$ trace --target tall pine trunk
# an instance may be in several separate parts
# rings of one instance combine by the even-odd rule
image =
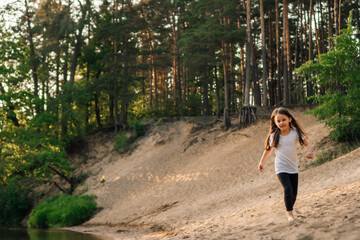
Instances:
[[[114,78],[113,85],[113,96],[114,116],[114,121],[115,129],[116,133],[119,129],[120,123],[119,115],[118,102],[118,60],[118,40],[117,35],[114,39],[113,46],[114,55],[113,64],[113,80]],[[119,5],[118,0],[115,0],[114,7],[114,16],[116,16],[117,14]],[[113,22],[116,24],[119,20],[115,17],[114,17]]]
[[[127,123],[127,119],[128,93],[128,82],[130,78],[129,73],[129,59],[130,57],[126,48],[124,51],[124,75],[120,83],[121,83],[121,107],[120,111],[119,122],[121,126],[125,125]],[[124,39],[124,43],[126,43],[129,41],[126,39]]]
[[[290,67],[289,60],[289,50],[288,40],[289,42],[288,33],[288,4],[287,0],[283,0],[283,27],[284,25],[283,32],[283,54],[284,58],[283,63],[283,73],[284,93],[284,105],[286,105],[286,106],[290,104],[290,95],[289,97],[290,92],[289,73],[288,68]]]
[[[260,0],[260,9],[261,27],[262,45],[262,52],[263,70],[262,76],[263,94],[263,105],[266,106],[268,105],[267,88],[267,80],[268,76],[267,65],[266,51],[265,40],[265,24],[264,15],[263,4],[263,0]]]
[[[276,19],[276,52],[277,58],[276,56],[277,64],[277,98],[276,105],[279,106],[280,106],[282,99],[282,95],[281,76],[281,61],[280,42],[280,36],[279,17],[279,11],[278,0],[275,0]]]
[[[225,129],[227,130],[230,126],[229,109],[229,95],[228,76],[228,54],[227,43],[223,42],[222,44],[223,52],[223,66],[224,84],[224,88],[225,102],[224,115],[224,119]]]
[[[273,43],[273,35],[272,16],[272,12],[270,8],[268,14],[269,18],[269,22],[268,20],[269,28],[269,38],[268,36],[269,44],[269,72],[270,78],[268,83],[269,87],[269,94],[270,102],[270,106],[274,106],[275,105],[276,97],[276,81],[274,81],[275,76],[275,72],[276,72],[274,68],[275,64],[274,63],[274,58],[277,55],[273,53],[276,52],[276,45],[274,50]]]
[[[334,0],[334,14],[335,30],[335,34],[337,37],[340,33],[340,23],[339,19],[340,15],[339,3],[338,0]]]
[[[327,0],[328,12],[328,37],[333,37],[333,24],[331,14],[332,13],[331,8],[331,0]],[[328,42],[328,46],[329,50],[332,49],[333,45],[333,43],[332,39],[329,39]]]
[[[252,58],[251,56],[252,62],[252,74],[253,88],[254,102],[255,106],[261,106],[261,95],[259,83],[257,73],[257,66],[256,62],[257,56],[256,54],[257,50],[255,43],[253,43],[252,46]]]
[[[28,1],[26,0],[25,1],[25,16],[27,24],[28,38],[30,50],[30,63],[32,71],[32,75],[34,84],[34,95],[37,100],[39,98],[38,87],[39,89],[38,82],[38,74],[37,76],[38,68],[38,60],[36,59],[35,48],[33,40],[33,31],[31,25],[31,21],[29,11]],[[39,115],[41,111],[39,101],[35,101],[35,109],[36,115]]]
[[[318,28],[316,19],[314,10],[313,9],[312,14],[314,19],[315,35],[316,40],[316,44],[318,55],[322,54],[321,53],[321,49],[319,35],[319,31],[318,33],[319,29]]]
[[[309,17],[309,45],[308,58],[309,62],[311,60],[313,60],[312,37],[312,11],[313,7],[312,4],[312,0],[310,0]],[[309,97],[313,95],[313,85],[311,81],[308,81],[307,84],[307,97]],[[309,73],[308,77],[309,79],[311,78],[311,74]]]
[[[210,108],[208,94],[208,86],[207,77],[208,79],[207,73],[207,69],[204,70],[203,89],[203,115],[205,116],[209,116],[210,114]]]
[[[214,73],[215,83],[216,99],[216,116],[218,120],[220,117],[220,88],[219,84],[217,70],[218,72],[217,67],[217,66],[215,63],[214,68]]]
[[[182,92],[180,75],[179,71],[180,71],[179,55],[178,50],[179,52],[178,45],[178,33],[177,28],[179,28],[175,15],[175,10],[172,10],[171,14],[172,24],[172,31],[173,37],[172,35],[173,41],[173,78],[175,85],[174,94],[178,108],[178,112],[179,116],[183,116],[183,111],[182,96],[181,92]]]
[[[246,31],[247,35],[246,54],[246,78],[245,85],[244,102],[244,106],[249,106],[250,104],[250,84],[251,64],[252,44],[251,27],[250,4],[250,0],[246,0],[246,19],[247,27]]]
[[[65,47],[64,51],[65,55],[64,57],[63,74],[63,99],[64,99],[61,104],[62,105],[61,112],[61,121],[60,119],[61,125],[61,134],[63,137],[67,135],[67,131],[68,127],[67,125],[69,112],[68,113],[69,106],[68,95],[68,91],[66,90],[68,82],[68,71],[69,51],[69,44],[67,41],[69,37],[70,36],[66,36],[65,39]]]

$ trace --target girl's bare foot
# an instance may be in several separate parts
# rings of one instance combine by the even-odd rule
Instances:
[[[288,220],[289,222],[293,222],[294,220],[293,212],[291,211],[289,211],[287,212],[288,216]]]

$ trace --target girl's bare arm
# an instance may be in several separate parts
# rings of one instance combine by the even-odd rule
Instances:
[[[312,147],[310,141],[308,141],[305,137],[304,142],[304,144],[307,151],[306,156],[307,159],[311,159],[313,158]]]
[[[269,157],[273,150],[273,148],[268,149],[270,150],[264,150],[263,154],[260,160],[258,167],[259,171],[262,172],[263,168],[263,162]]]

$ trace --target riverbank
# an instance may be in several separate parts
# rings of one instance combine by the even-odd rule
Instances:
[[[254,125],[244,129],[231,129],[225,132],[214,123],[199,127],[199,124],[187,121],[178,121],[153,126],[145,136],[135,143],[136,147],[130,154],[118,154],[113,149],[112,138],[105,135],[89,137],[85,153],[71,156],[79,161],[86,162],[77,171],[86,171],[90,173],[85,185],[77,189],[77,193],[96,194],[98,205],[103,209],[83,225],[69,228],[74,231],[98,234],[116,239],[274,239],[350,239],[360,235],[359,205],[360,187],[360,148],[348,154],[335,160],[313,168],[306,168],[312,164],[304,158],[304,149],[298,148],[300,167],[299,198],[295,206],[295,224],[288,225],[282,198],[282,189],[273,170],[274,155],[265,164],[265,171],[261,174],[256,168],[263,149],[263,145],[268,129],[268,121],[261,121]],[[304,115],[302,111],[293,110],[293,114],[310,135],[315,155],[319,156],[325,151],[329,151],[332,145],[323,145],[322,141],[330,134],[325,126],[316,122],[312,116]]]

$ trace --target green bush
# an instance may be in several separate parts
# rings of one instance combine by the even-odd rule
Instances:
[[[32,210],[28,223],[28,226],[32,228],[44,228],[63,227],[77,225],[82,223],[87,220],[93,215],[97,208],[97,206],[94,200],[95,196],[83,195],[85,196],[67,195],[54,195],[42,202]]]
[[[120,151],[126,151],[128,147],[128,139],[126,135],[126,133],[122,132],[121,132],[115,136],[115,144],[114,146],[115,150],[122,152]]]
[[[352,14],[350,14],[347,29],[342,29],[342,34],[334,38],[334,48],[326,53],[321,55],[314,61],[309,61],[296,70],[304,75],[313,74],[309,81],[316,81],[318,86],[326,90],[326,94],[320,94],[314,97],[315,101],[319,103],[320,106],[310,111],[321,121],[322,121],[331,128],[331,135],[335,140],[345,142],[356,141],[360,139],[360,48],[360,43],[356,35],[356,29],[351,26],[352,18]]]
[[[145,133],[145,126],[140,122],[142,121],[135,119],[137,120],[133,120],[130,124],[130,127],[133,129],[134,133],[134,137],[139,137],[144,135]]]
[[[28,213],[32,205],[32,201],[29,195],[30,192],[28,188],[15,179],[7,180],[7,184],[0,185],[0,225],[15,225],[19,223]]]

